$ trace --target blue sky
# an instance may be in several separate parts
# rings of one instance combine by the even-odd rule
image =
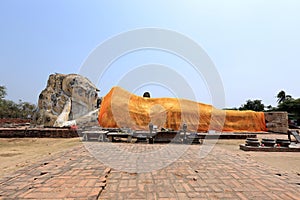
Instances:
[[[78,73],[82,64],[91,52],[100,44],[109,38],[120,33],[134,29],[148,27],[162,28],[176,31],[187,36],[197,42],[206,52],[214,63],[222,79],[226,100],[226,107],[238,107],[248,99],[261,99],[265,105],[276,105],[276,95],[281,89],[295,97],[299,97],[300,90],[298,84],[299,80],[300,64],[299,54],[300,50],[300,4],[297,0],[263,1],[258,0],[232,1],[218,1],[214,0],[206,1],[193,0],[185,1],[143,1],[139,0],[123,1],[77,1],[51,0],[47,1],[29,0],[1,0],[0,5],[0,65],[1,69],[0,78],[0,85],[6,85],[8,92],[7,98],[15,101],[22,100],[36,103],[40,92],[45,88],[48,76],[52,73]],[[114,64],[114,70],[118,71],[118,66],[127,65],[127,69],[138,64],[153,62],[160,62],[189,71],[188,66],[179,60],[163,53],[149,52],[145,51],[141,56],[137,53],[123,58]],[[206,103],[210,103],[210,93],[201,79],[196,87],[200,88],[196,100]],[[104,83],[100,81],[97,85],[101,91],[100,96],[105,95],[114,84],[108,81]],[[150,90],[157,97],[164,94],[155,91],[156,87],[148,87],[135,91],[140,94],[144,89]],[[173,94],[166,92],[165,96]]]

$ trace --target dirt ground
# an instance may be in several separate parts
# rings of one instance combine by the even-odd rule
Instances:
[[[244,156],[251,159],[268,166],[287,173],[300,175],[300,152],[259,152],[243,151],[239,149],[239,145],[241,144],[245,144],[245,140],[219,140],[217,145],[231,151],[236,153],[238,157],[239,156]],[[260,135],[257,135],[260,141],[262,138],[284,139],[288,139],[287,135],[279,134],[264,134]]]
[[[0,138],[0,178],[5,175],[13,172],[18,169],[32,164],[36,161],[54,155],[54,154],[75,146],[82,144],[78,138],[61,139],[51,138]]]
[[[34,163],[35,162],[75,146],[82,145],[82,144],[78,138],[61,139],[45,138],[0,138],[0,178],[5,175],[12,173],[16,170]],[[256,160],[258,162],[281,171],[294,174],[300,174],[300,152],[246,152],[239,149],[239,145],[245,143],[245,140],[219,140],[217,144],[219,146],[233,152],[238,156],[244,156],[248,158]],[[258,135],[258,138],[278,138],[287,139],[287,135],[276,135]]]

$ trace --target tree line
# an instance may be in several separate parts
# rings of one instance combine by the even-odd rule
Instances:
[[[294,119],[300,119],[300,98],[294,98],[290,95],[286,94],[286,92],[282,90],[276,96],[278,105],[276,107],[270,106],[272,105],[267,106],[263,105],[262,100],[255,99],[257,100],[250,100],[252,99],[247,100],[245,104],[243,104],[238,108],[230,108],[225,110],[245,110],[262,111],[266,112],[275,111],[285,111],[289,113]]]
[[[36,105],[28,102],[23,102],[20,100],[18,101],[20,102],[16,103],[10,100],[5,99],[5,97],[7,94],[6,87],[4,86],[0,86],[0,118],[14,118],[31,119],[36,109]]]

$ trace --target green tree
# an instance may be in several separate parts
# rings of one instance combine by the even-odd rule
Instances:
[[[222,110],[240,110],[238,108],[234,107],[232,108],[225,108]]]
[[[277,107],[273,107],[272,105],[269,105],[265,107],[267,109],[265,111],[269,112],[274,111],[278,110],[277,109]]]
[[[296,99],[290,99],[286,100],[278,105],[278,106],[277,110],[280,111],[285,111],[289,113],[293,114],[297,116],[297,118],[300,118],[300,98]]]
[[[262,104],[262,100],[247,100],[246,104],[240,105],[242,106],[238,109],[241,110],[247,110],[260,111],[264,111],[264,107],[265,107],[263,103]]]
[[[278,104],[285,102],[287,100],[293,99],[292,98],[292,96],[290,95],[286,95],[285,91],[281,90],[277,95],[277,99],[279,100],[277,100]]]
[[[20,102],[18,106],[19,106],[19,108],[20,118],[31,118],[33,115],[36,109],[36,106],[33,104],[26,102]]]
[[[33,104],[26,102],[22,102],[20,99],[18,104],[10,100],[7,100],[3,98],[7,95],[6,91],[6,87],[4,86],[0,86],[0,118],[31,118],[33,115],[36,109],[36,106]]]
[[[6,95],[7,94],[6,91],[6,87],[4,86],[0,86],[0,99],[3,99]]]

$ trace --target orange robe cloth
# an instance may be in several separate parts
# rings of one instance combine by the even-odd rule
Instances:
[[[183,123],[186,123],[189,131],[205,132],[209,130],[212,130],[228,132],[256,132],[267,131],[264,114],[263,112],[245,111],[221,110],[217,109],[210,105],[199,103],[185,99],[169,98],[146,98],[135,95],[119,87],[113,87],[111,90],[103,99],[99,113],[98,119],[100,126],[107,128],[118,128],[127,127],[136,130],[148,130],[148,126],[151,121],[156,126],[176,130],[181,130]]]

